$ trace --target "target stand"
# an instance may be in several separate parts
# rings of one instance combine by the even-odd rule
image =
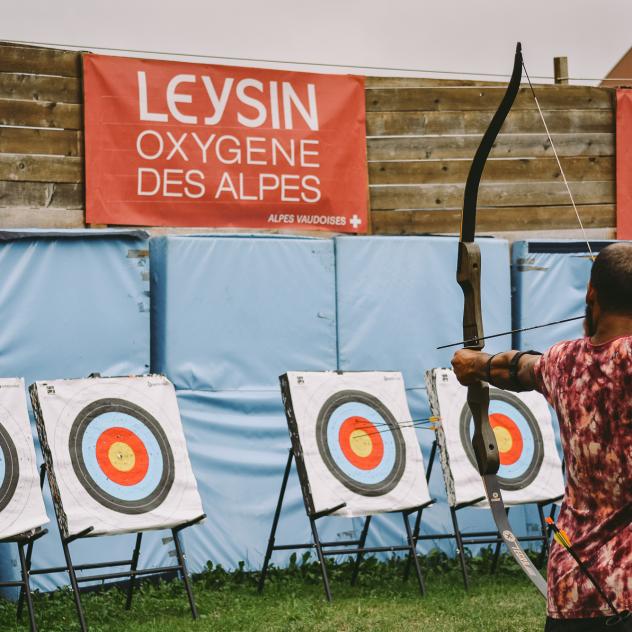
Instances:
[[[557,504],[564,494],[563,467],[556,450],[550,413],[543,396],[533,392],[519,394],[492,388],[490,392],[489,418],[498,443],[501,463],[498,476],[508,515],[512,506],[535,505],[539,516],[539,534],[518,536],[521,542],[538,542],[542,544],[538,562],[541,567],[548,553],[550,530],[545,520],[545,508],[551,505],[549,516],[554,517]],[[430,455],[425,478],[429,481],[438,450],[440,457],[453,530],[451,533],[421,535],[422,510],[417,514],[413,534],[415,541],[455,539],[465,590],[469,587],[465,553],[465,546],[495,544],[491,573],[496,570],[503,541],[498,531],[461,531],[457,512],[468,507],[489,507],[477,467],[471,439],[473,432],[473,419],[466,400],[466,389],[459,384],[451,369],[434,369],[425,374],[431,413],[440,418]]]
[[[292,445],[287,459],[258,587],[259,592],[263,591],[270,560],[274,551],[314,549],[319,562],[325,595],[329,602],[332,598],[325,558],[332,555],[355,555],[352,584],[356,584],[363,557],[369,553],[405,552],[413,564],[421,595],[426,593],[409,516],[432,504],[424,477],[423,461],[408,409],[402,376],[398,373],[366,372],[292,372],[280,376],[281,389]],[[304,504],[312,535],[312,543],[276,544],[276,534],[293,461],[298,473]],[[372,518],[379,513],[401,513],[407,543],[388,546],[365,546]],[[322,541],[318,531],[318,521],[332,515],[365,518],[358,538],[336,541]]]
[[[44,459],[40,474],[40,486],[48,480],[53,501],[65,562],[65,566],[30,569],[30,575],[68,572],[81,632],[88,630],[81,601],[79,583],[115,580],[127,582],[126,609],[130,609],[138,577],[147,576],[179,576],[182,580],[193,619],[198,616],[180,537],[181,531],[200,522],[205,518],[187,452],[173,385],[162,376],[154,375],[120,378],[100,378],[97,374],[89,379],[37,382],[29,387]],[[131,532],[137,536],[130,559],[94,563],[74,564],[69,546],[77,540],[104,535],[113,535]],[[138,569],[144,531],[169,528],[174,545],[176,564]],[[83,571],[128,567],[124,571],[83,574]],[[27,562],[33,552],[31,543],[27,550]]]
[[[24,600],[27,605],[30,629],[33,632],[37,631],[30,586],[30,554],[25,552],[25,547],[32,551],[34,542],[46,534],[47,530],[41,527],[48,522],[43,499],[38,482],[35,451],[27,409],[24,382],[21,378],[1,378],[0,383],[0,542],[17,545],[20,568],[20,579],[0,582],[0,587],[12,587],[20,589],[20,604],[17,611],[18,619],[21,618]]]

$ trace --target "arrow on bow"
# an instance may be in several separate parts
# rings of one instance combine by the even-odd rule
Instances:
[[[481,275],[481,255],[479,246],[475,242],[475,232],[478,190],[485,163],[503,123],[513,104],[520,86],[523,63],[520,42],[516,49],[512,75],[502,101],[482,139],[474,158],[466,181],[458,254],[457,281],[464,293],[463,334],[466,349],[482,350],[484,346],[484,335],[482,319],[480,283]],[[493,517],[501,537],[516,561],[542,595],[546,598],[547,590],[546,582],[522,548],[509,523],[497,476],[500,465],[500,459],[495,435],[489,420],[489,385],[481,381],[468,387],[467,400],[474,422],[474,433],[472,441],[479,472],[482,478]]]

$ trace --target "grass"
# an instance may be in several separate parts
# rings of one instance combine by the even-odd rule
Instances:
[[[136,594],[131,611],[124,611],[125,595],[119,588],[110,588],[82,595],[87,621],[92,632],[144,632],[162,630],[173,632],[225,632],[273,631],[362,632],[425,630],[432,632],[535,632],[543,629],[545,607],[542,599],[509,559],[502,557],[498,574],[489,575],[490,552],[470,560],[471,589],[465,594],[457,564],[438,552],[421,558],[427,586],[427,596],[420,598],[413,576],[406,582],[402,581],[403,561],[395,559],[385,562],[369,559],[365,561],[358,586],[350,587],[351,565],[347,562],[329,565],[334,602],[330,605],[325,601],[318,567],[308,556],[294,561],[288,569],[272,569],[263,596],[256,593],[257,573],[246,573],[243,568],[231,573],[209,564],[208,570],[195,578],[194,587],[200,618],[196,623],[191,619],[181,582],[144,583]],[[69,632],[78,629],[70,590],[64,589],[49,595],[38,594],[35,599],[36,615],[41,632]],[[19,625],[15,622],[15,604],[0,601],[0,630],[27,630],[26,621]]]

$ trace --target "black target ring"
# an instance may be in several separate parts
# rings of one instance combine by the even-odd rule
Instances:
[[[509,478],[498,475],[497,479],[501,489],[508,491],[516,491],[524,488],[531,484],[539,474],[544,458],[544,443],[540,428],[532,412],[522,400],[514,395],[498,389],[490,389],[490,402],[497,400],[513,406],[523,417],[533,437],[533,455],[528,465],[524,468],[524,472],[520,475]],[[476,459],[470,435],[470,429],[473,419],[469,406],[465,403],[461,412],[459,426],[461,443],[471,464],[478,470]]]
[[[326,466],[336,479],[351,491],[360,495],[371,497],[381,496],[393,490],[401,480],[406,467],[406,444],[397,420],[386,406],[376,397],[366,392],[355,390],[344,390],[336,393],[327,399],[319,411],[316,423],[316,440],[320,455]],[[379,429],[382,433],[387,431],[391,434],[394,445],[394,463],[391,469],[383,479],[376,483],[366,483],[353,478],[341,469],[334,458],[329,447],[328,434],[328,426],[333,413],[341,406],[348,403],[361,403],[371,408],[380,415],[388,427]]]
[[[142,407],[126,400],[113,398],[105,398],[94,401],[81,410],[72,424],[69,435],[69,450],[71,462],[76,476],[81,484],[91,497],[104,507],[120,513],[135,515],[150,512],[162,504],[170,491],[175,477],[175,467],[173,454],[167,436],[158,421]],[[82,447],[84,435],[91,422],[100,415],[111,412],[126,414],[142,423],[153,436],[159,447],[163,464],[161,476],[151,493],[140,499],[132,500],[117,498],[100,487],[91,475],[85,462]]]
[[[19,461],[16,447],[9,433],[4,426],[0,423],[0,447],[4,461],[4,476],[0,488],[0,512],[4,510],[11,501],[14,496],[19,480]]]

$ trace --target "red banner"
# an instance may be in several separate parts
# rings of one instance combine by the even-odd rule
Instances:
[[[84,55],[85,142],[86,150],[86,218],[89,223],[140,225],[318,229],[340,232],[366,232],[368,208],[364,82],[361,77],[319,74],[91,55]]]
[[[616,128],[616,180],[617,202],[617,231],[616,235],[618,239],[632,239],[632,89],[617,89]]]

